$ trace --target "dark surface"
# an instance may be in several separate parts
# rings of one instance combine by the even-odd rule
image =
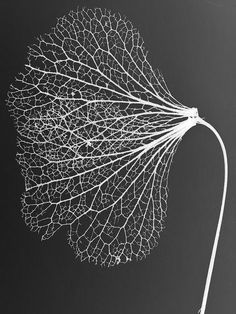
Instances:
[[[18,1],[2,0],[0,6],[1,56],[0,60],[1,82],[1,156],[2,160],[1,217],[1,309],[5,308],[4,313],[35,314],[109,313],[116,314],[182,314],[197,313],[200,306],[220,206],[223,180],[223,160],[219,145],[213,134],[207,129],[199,125],[186,134],[175,156],[170,175],[169,207],[166,228],[161,237],[159,246],[142,262],[133,262],[108,269],[80,262],[74,258],[73,252],[67,244],[63,229],[48,241],[41,242],[38,235],[29,231],[22,220],[20,212],[20,196],[24,189],[24,183],[15,160],[16,146],[15,141],[16,135],[13,123],[8,114],[4,101],[9,86],[18,72],[22,71],[26,59],[27,47],[35,37],[48,31],[56,22],[56,18],[79,6],[106,7],[126,15],[140,31],[150,52],[149,59],[154,68],[158,67],[163,73],[168,86],[176,98],[189,107],[197,107],[201,116],[214,125],[221,135],[225,143],[229,160],[229,186],[224,220],[206,314],[236,314],[235,292],[236,288],[236,257],[234,240],[236,235],[235,194],[236,172],[235,124],[236,112],[235,86],[236,78],[236,9],[233,1],[176,0],[154,1],[75,1],[71,0],[33,1],[26,0]]]

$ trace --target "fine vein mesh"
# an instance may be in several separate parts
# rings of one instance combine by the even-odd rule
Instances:
[[[157,243],[166,216],[168,175],[173,156],[178,144],[186,130],[182,126],[184,122],[183,111],[189,109],[177,101],[170,93],[159,70],[154,71],[147,60],[147,53],[139,33],[127,19],[104,9],[82,9],[60,18],[49,34],[41,36],[36,43],[29,48],[28,60],[24,72],[19,75],[10,89],[7,102],[15,121],[18,134],[18,148],[17,159],[22,169],[26,190],[22,198],[22,211],[26,224],[34,231],[42,231],[42,239],[48,239],[64,225],[68,229],[69,243],[80,259],[108,266],[129,261],[134,257],[140,259],[146,256]]]

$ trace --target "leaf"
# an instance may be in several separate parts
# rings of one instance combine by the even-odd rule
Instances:
[[[72,12],[60,19],[50,33],[41,37],[29,49],[28,60],[24,72],[17,77],[14,84],[10,89],[7,102],[16,124],[18,135],[18,150],[17,159],[22,169],[26,190],[22,198],[22,211],[26,224],[34,231],[42,231],[42,239],[48,239],[64,225],[69,231],[69,243],[81,259],[107,266],[128,262],[134,257],[140,259],[146,256],[157,244],[167,210],[167,194],[168,174],[174,153],[184,133],[196,123],[197,109],[184,106],[173,97],[167,87],[161,72],[153,70],[147,59],[147,53],[140,34],[127,19],[103,9],[84,9]]]

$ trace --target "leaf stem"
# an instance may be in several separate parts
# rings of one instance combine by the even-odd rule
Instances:
[[[201,308],[200,307],[199,313],[204,314],[205,314],[205,312],[208,296],[210,284],[214,266],[217,249],[222,223],[225,205],[226,196],[228,180],[228,163],[226,150],[222,139],[219,134],[214,127],[204,120],[200,118],[198,118],[198,123],[204,125],[210,129],[216,136],[220,144],[222,150],[224,161],[224,182],[222,200],[220,212],[217,227],[213,246],[207,275],[205,285]]]

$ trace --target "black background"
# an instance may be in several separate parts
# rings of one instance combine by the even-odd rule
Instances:
[[[43,0],[39,1],[25,0],[17,1],[1,0],[0,5],[0,45],[1,146],[1,177],[2,181],[1,196],[1,288],[0,301],[4,313],[35,314],[88,314],[98,313],[111,314],[184,314],[197,313],[200,306],[220,206],[223,182],[223,159],[219,144],[213,134],[206,127],[198,126],[190,130],[184,137],[175,156],[170,175],[170,187],[168,216],[165,230],[162,234],[159,246],[143,261],[130,263],[107,269],[76,260],[72,251],[66,242],[65,231],[61,230],[50,240],[41,242],[38,235],[29,231],[26,227],[20,213],[20,196],[24,189],[24,183],[18,166],[15,161],[16,145],[16,135],[12,120],[9,116],[4,102],[9,85],[17,73],[23,70],[23,66],[26,61],[27,45],[31,44],[36,36],[47,32],[56,22],[56,18],[79,6],[96,7],[105,7],[126,15],[139,30],[143,37],[148,50],[150,63],[161,70],[169,88],[175,97],[190,107],[197,107],[201,116],[214,125],[221,135],[225,143],[229,160],[229,185],[223,225],[207,307],[206,314],[236,314],[236,266],[235,241],[236,235],[235,194],[236,177],[235,166],[236,154],[235,139],[236,97],[235,93],[236,77],[236,1],[220,0],[135,0],[105,1]]]

